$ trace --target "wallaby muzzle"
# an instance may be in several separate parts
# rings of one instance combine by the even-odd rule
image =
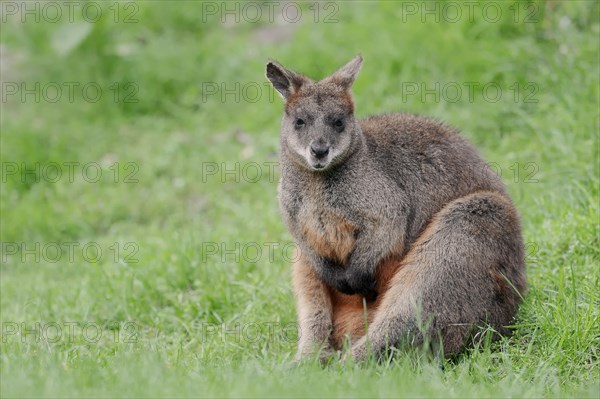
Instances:
[[[329,148],[330,148],[328,144],[316,143],[314,143],[310,145],[310,152],[315,158],[320,159],[324,158],[325,157],[329,154]]]

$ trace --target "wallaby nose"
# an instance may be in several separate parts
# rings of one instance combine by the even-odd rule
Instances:
[[[310,149],[311,154],[314,156],[319,159],[325,157],[329,152],[329,145],[321,144],[311,144]]]

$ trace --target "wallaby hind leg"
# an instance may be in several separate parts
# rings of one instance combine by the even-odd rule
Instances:
[[[526,284],[524,272],[523,248],[518,217],[511,202],[502,195],[492,192],[478,192],[451,202],[436,215],[402,261],[402,265],[391,280],[367,333],[351,347],[351,354],[357,360],[363,360],[370,352],[379,356],[389,347],[396,347],[406,339],[418,345],[426,337],[435,342],[438,338],[442,338],[444,354],[451,355],[460,352],[466,344],[474,326],[489,325],[501,333],[509,333],[504,326],[509,324],[516,311]]]

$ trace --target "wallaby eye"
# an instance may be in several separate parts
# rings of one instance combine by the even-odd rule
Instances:
[[[341,132],[340,133],[344,131],[344,121],[340,119],[337,119],[333,121],[333,128],[339,132]]]
[[[303,119],[297,118],[295,122],[295,124],[296,128],[300,128],[304,126],[305,125],[305,121]]]

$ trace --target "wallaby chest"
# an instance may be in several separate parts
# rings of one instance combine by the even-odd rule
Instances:
[[[363,198],[364,189],[359,182],[355,181],[351,184],[340,177],[331,181],[314,181],[309,184],[296,182],[292,179],[288,181],[282,181],[282,189],[284,193],[280,200],[283,212],[288,215],[288,222],[297,239],[301,239],[321,256],[337,261],[344,264],[353,250],[357,236],[367,229],[368,221],[375,217],[379,214],[377,200],[367,204]]]
[[[359,221],[334,208],[325,206],[321,206],[316,202],[309,199],[304,206],[299,209],[297,224],[298,231],[304,241],[310,246],[321,256],[343,263],[345,263],[353,249],[357,234],[361,231],[361,226]]]

